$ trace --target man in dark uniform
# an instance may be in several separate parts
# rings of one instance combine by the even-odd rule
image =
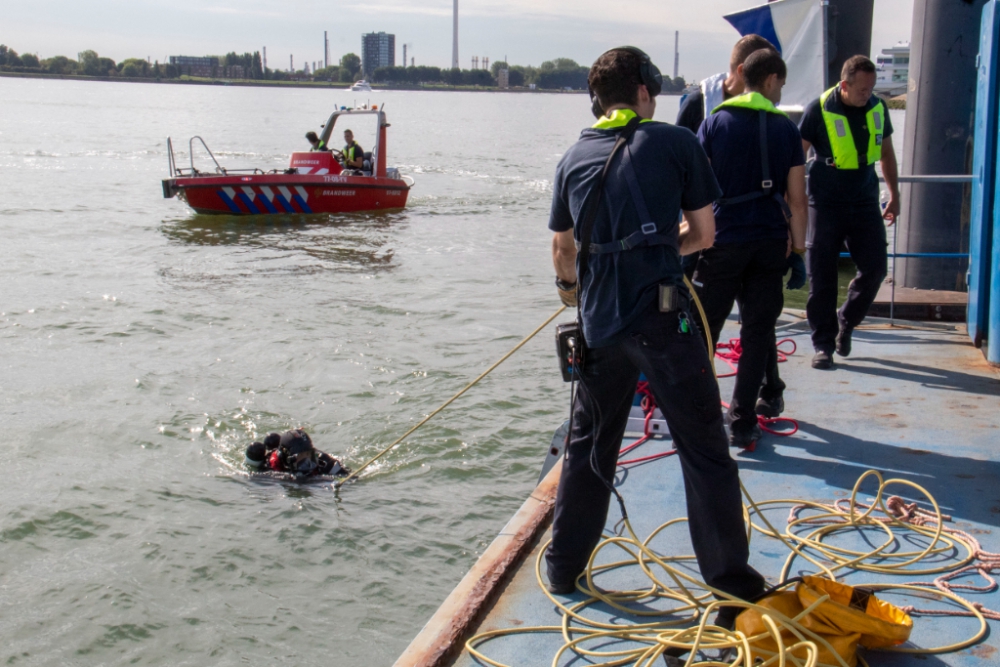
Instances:
[[[693,133],[697,133],[702,123],[718,105],[726,100],[744,93],[745,85],[743,73],[743,64],[749,55],[758,50],[776,48],[765,38],[754,33],[743,37],[734,45],[731,52],[728,72],[718,73],[701,81],[698,89],[686,97],[680,107],[676,121],[677,125],[690,129]]]
[[[652,121],[661,76],[646,54],[629,46],[603,53],[588,73],[595,111],[604,115],[566,153],[557,167],[549,226],[554,233],[553,252],[557,288],[564,303],[574,306],[579,292],[586,351],[573,412],[573,424],[556,500],[552,542],[546,554],[549,590],[559,595],[572,592],[601,536],[605,524],[618,455],[640,372],[645,374],[670,429],[683,472],[691,538],[703,578],[710,585],[745,600],[762,592],[763,578],[749,566],[737,465],[729,454],[720,407],[720,397],[705,344],[693,326],[689,297],[683,283],[680,255],[710,246],[714,235],[712,204],[721,194],[706,157],[693,134],[686,129]],[[577,291],[577,246],[587,210],[596,205],[587,263],[580,267],[584,279]],[[621,132],[635,131],[613,160],[600,197],[592,196],[600,184],[604,166]],[[682,209],[689,225],[682,234],[677,223]],[[728,625],[735,617],[734,608],[723,609],[730,617],[717,621]]]
[[[698,134],[701,125],[716,107],[728,100],[741,95],[745,92],[744,63],[751,54],[760,50],[775,50],[770,41],[756,34],[750,34],[742,37],[734,46],[731,52],[728,73],[719,73],[703,80],[697,90],[684,99],[677,115],[676,124]],[[764,379],[755,408],[756,413],[766,417],[778,417],[784,410],[783,392],[786,386],[780,376],[777,349],[769,353]],[[793,271],[787,289],[799,289],[804,286],[806,271],[802,256],[793,253],[788,259],[788,269]],[[684,258],[685,271],[691,277],[697,262],[697,255]]]
[[[715,345],[737,298],[742,304],[741,342],[743,351],[739,362],[734,390],[727,417],[730,424],[730,445],[747,448],[760,438],[756,407],[765,373],[775,353],[775,325],[783,306],[782,280],[790,252],[804,253],[807,212],[804,156],[798,127],[777,107],[786,78],[786,66],[776,51],[762,48],[749,56],[742,67],[747,92],[723,102],[701,126],[698,137],[709,158],[724,195],[715,205],[716,232],[714,246],[702,251],[694,274]]]
[[[842,70],[842,81],[806,106],[800,125],[804,151],[815,148],[817,158],[810,163],[808,188],[810,200],[807,261],[810,283],[807,311],[815,353],[811,366],[820,369],[833,368],[833,351],[844,357],[850,355],[852,330],[863,321],[887,273],[887,237],[884,220],[893,225],[899,212],[896,159],[891,138],[893,129],[885,103],[872,94],[876,79],[876,67],[868,58],[858,55],[846,60]],[[846,302],[837,310],[839,252],[845,241],[857,269],[856,277],[851,281]],[[875,162],[880,163],[890,198],[884,212],[880,209],[878,177],[875,170]]]

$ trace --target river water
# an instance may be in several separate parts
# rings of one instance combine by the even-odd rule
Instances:
[[[590,119],[586,96],[419,92],[359,94],[334,91],[0,79],[0,231],[4,248],[0,265],[0,395],[6,444],[0,450],[5,477],[0,494],[0,663],[16,665],[390,665],[531,491],[552,434],[568,410],[568,391],[558,374],[550,328],[356,482],[342,489],[252,480],[241,469],[243,447],[268,432],[303,426],[319,448],[359,465],[448,398],[557,309],[546,224],[554,165]],[[201,134],[225,166],[282,167],[336,105],[369,101],[385,105],[390,122],[388,162],[417,179],[406,211],[379,214],[253,219],[197,216],[177,200],[162,200],[159,180],[167,175],[166,136],[173,136],[179,162],[187,163],[187,137]],[[658,119],[673,120],[679,98],[661,98]],[[370,149],[375,127],[353,127],[361,145]]]

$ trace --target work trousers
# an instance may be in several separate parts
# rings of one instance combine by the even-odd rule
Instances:
[[[646,376],[656,402],[664,416],[678,454],[685,490],[690,535],[703,579],[709,585],[746,600],[763,591],[763,578],[748,565],[748,549],[736,462],[730,456],[722,422],[718,386],[711,369],[704,342],[691,326],[686,333],[680,331],[678,312],[660,313],[654,303],[634,332],[615,344],[587,350],[573,409],[573,422],[555,505],[551,544],[546,554],[549,581],[560,584],[571,582],[584,571],[606,523],[611,491],[602,480],[613,483],[617,462],[640,372]],[[599,479],[591,465],[592,450],[595,455]]]
[[[869,206],[841,207],[810,207],[807,243],[807,267],[810,284],[807,305],[807,316],[812,332],[812,342],[816,351],[833,352],[839,327],[854,328],[862,322],[875,298],[887,274],[887,240],[886,229],[878,204]],[[838,312],[836,305],[838,293],[838,260],[845,241],[858,272],[849,285],[847,299]]]
[[[728,415],[732,427],[747,432],[757,423],[755,407],[758,396],[771,398],[782,393],[784,385],[777,373],[777,362],[775,326],[783,306],[783,277],[787,269],[787,240],[763,240],[736,244],[719,245],[702,251],[695,275],[698,293],[704,307],[711,331],[713,344],[717,345],[724,324],[737,299],[741,303],[741,325],[740,334],[742,353],[737,368],[736,381]],[[761,388],[766,377],[768,384]]]

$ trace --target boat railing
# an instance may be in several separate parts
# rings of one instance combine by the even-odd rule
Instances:
[[[191,173],[196,174],[201,173],[194,167],[194,141],[197,139],[211,158],[216,167],[216,172],[225,175],[227,174],[227,170],[221,166],[205,142],[201,137],[196,135],[189,140],[189,155],[191,167]]]
[[[262,175],[284,173],[290,173],[286,169],[273,169],[269,171],[258,168],[223,168],[203,139],[199,136],[194,136],[189,141],[189,150],[190,168],[183,168],[177,166],[171,138],[167,138],[168,167],[171,178],[188,176],[189,177],[205,175],[205,173],[196,168],[194,162],[194,141],[198,140],[211,158],[216,168],[215,173],[224,175],[233,174],[245,174]]]

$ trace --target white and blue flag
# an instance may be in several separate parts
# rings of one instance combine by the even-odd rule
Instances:
[[[824,43],[825,38],[823,0],[776,0],[778,1],[723,16],[742,35],[757,34],[769,40],[778,50],[787,65],[788,73],[786,84],[783,90],[781,107],[785,109],[800,109],[823,93],[825,80]]]

